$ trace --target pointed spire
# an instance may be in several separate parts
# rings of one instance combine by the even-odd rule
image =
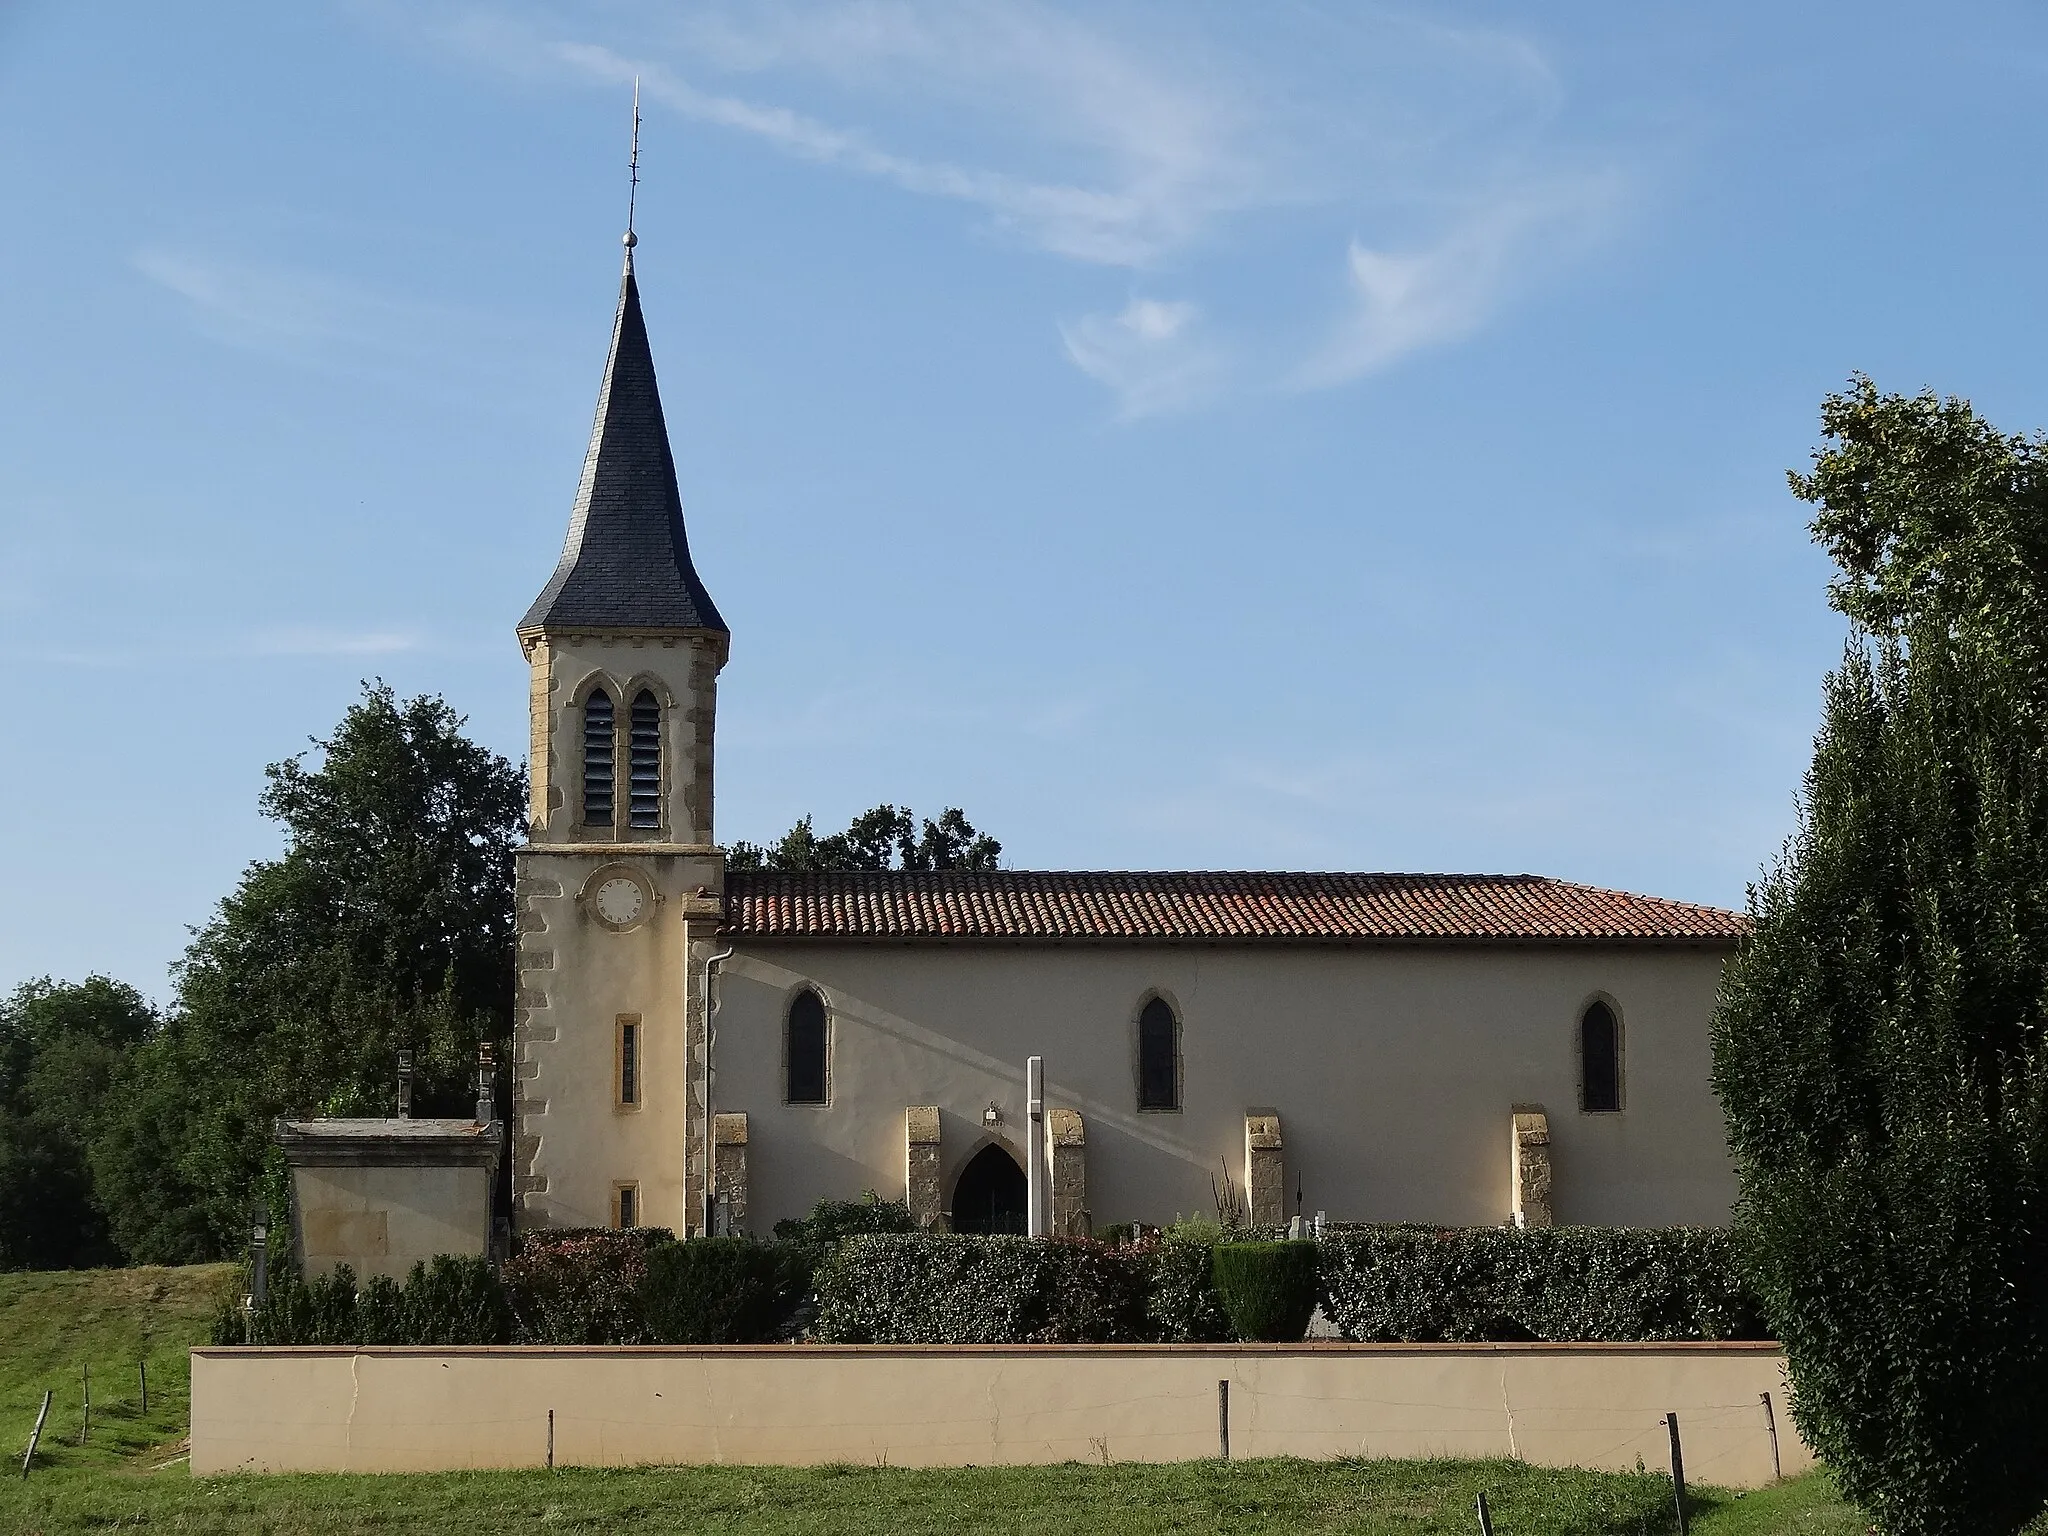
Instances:
[[[521,634],[545,629],[700,630],[723,632],[727,628],[695,570],[689,552],[675,470],[632,263],[633,236],[629,233],[622,286],[593,431],[560,563],[519,626]]]

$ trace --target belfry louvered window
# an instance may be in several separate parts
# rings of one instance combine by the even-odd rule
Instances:
[[[638,828],[657,828],[661,825],[660,802],[661,763],[660,758],[661,706],[651,691],[643,690],[632,701],[629,720],[629,825]]]
[[[588,696],[583,707],[583,744],[582,819],[585,824],[610,826],[614,819],[615,722],[613,701],[605,691],[597,689]]]

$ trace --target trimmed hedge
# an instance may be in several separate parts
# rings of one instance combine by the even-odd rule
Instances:
[[[1214,1248],[1212,1267],[1215,1288],[1237,1339],[1249,1342],[1298,1342],[1303,1338],[1319,1299],[1318,1246],[1309,1241],[1229,1242]]]
[[[639,1294],[640,1311],[648,1335],[657,1342],[673,1344],[727,1344],[771,1342],[783,1337],[809,1287],[811,1268],[808,1253],[792,1245],[728,1237],[672,1243],[648,1252]]]
[[[528,1236],[501,1272],[519,1342],[565,1345],[636,1344],[655,1342],[642,1315],[641,1291],[647,1279],[650,1254],[677,1246],[668,1229],[647,1228],[626,1230],[584,1229],[545,1231]]]
[[[224,1312],[215,1322],[214,1344],[346,1345],[353,1346],[400,1345],[435,1346],[512,1343],[512,1318],[502,1285],[483,1259],[441,1255],[428,1262],[415,1263],[402,1287],[388,1277],[374,1277],[359,1296],[353,1271],[345,1264],[311,1283],[289,1276],[269,1288],[265,1304],[246,1319],[237,1311]]]
[[[796,1246],[727,1238],[678,1243],[665,1230],[645,1229],[626,1232],[594,1230],[549,1234],[526,1243],[498,1274],[481,1258],[442,1257],[414,1266],[403,1286],[378,1276],[361,1287],[346,1265],[310,1283],[288,1275],[270,1287],[265,1305],[248,1318],[232,1307],[215,1320],[215,1344],[384,1345],[755,1343],[785,1338],[809,1284],[810,1256]]]
[[[884,1201],[871,1189],[858,1201],[820,1200],[806,1217],[776,1221],[772,1232],[777,1241],[801,1245],[814,1251],[821,1258],[846,1237],[864,1234],[907,1234],[919,1231],[905,1201]]]
[[[1743,1278],[1736,1238],[1726,1229],[1668,1228],[1438,1229],[1403,1225],[1339,1230],[1318,1243],[1325,1313],[1347,1340],[1387,1342],[1450,1342],[1540,1340],[1629,1341],[1764,1339],[1769,1336],[1754,1297]]]
[[[1214,1243],[1202,1237],[1169,1234],[1152,1249],[1152,1274],[1146,1302],[1148,1338],[1161,1343],[1203,1343],[1228,1342],[1235,1336],[1212,1276]]]
[[[1726,1230],[1564,1228],[1536,1231],[1385,1226],[1342,1229],[1313,1244],[1243,1242],[1244,1233],[1192,1224],[1140,1244],[858,1231],[835,1242],[716,1239],[678,1243],[665,1231],[543,1233],[530,1236],[498,1275],[481,1260],[443,1257],[415,1267],[403,1285],[378,1277],[360,1289],[346,1268],[314,1283],[282,1277],[253,1319],[231,1310],[216,1323],[215,1342],[340,1345],[757,1343],[799,1337],[846,1343],[1225,1342],[1238,1337],[1300,1337],[1305,1283],[1299,1273],[1283,1284],[1260,1266],[1315,1266],[1308,1292],[1347,1340],[1400,1342],[1511,1340],[1645,1341],[1768,1337],[1755,1300],[1742,1281],[1736,1239]],[[883,1202],[848,1203],[820,1225],[894,1222],[894,1208]],[[1245,1279],[1228,1310],[1216,1280],[1244,1272]],[[1258,1256],[1275,1250],[1304,1257],[1270,1260]]]
[[[1052,1343],[1131,1342],[1144,1340],[1150,1253],[1144,1250],[1110,1247],[1083,1240],[1036,1240],[1020,1237],[913,1234],[854,1236],[842,1242],[816,1273],[814,1334],[820,1341],[840,1343]]]

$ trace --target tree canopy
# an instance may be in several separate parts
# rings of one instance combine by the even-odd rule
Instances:
[[[784,871],[991,870],[997,868],[1002,845],[994,838],[978,833],[958,807],[946,808],[936,820],[919,821],[909,808],[883,804],[855,817],[845,832],[819,837],[808,814],[772,845],[737,842],[727,851],[730,869]]]
[[[1795,837],[1750,893],[1754,935],[1727,973],[1714,1025],[1715,1083],[1727,1115],[1759,1293],[1786,1348],[1800,1429],[1886,1536],[2016,1532],[2048,1501],[2048,939],[2048,668],[2048,481],[2043,441],[2001,434],[1961,400],[1885,395],[1860,378],[1823,407],[1824,446],[1793,489],[1817,508],[1811,528],[1839,565],[1831,601],[1856,624],[1841,666],[1831,674]]]
[[[0,1003],[0,1268],[70,1268],[115,1262],[121,1255],[118,1212],[111,1213],[94,1188],[94,1164],[108,1130],[111,1107],[128,1080],[132,1054],[160,1030],[162,1020],[132,987],[95,975],[78,984],[59,984],[47,978],[25,984]]]
[[[509,1036],[513,987],[513,851],[523,830],[523,775],[516,766],[465,737],[462,720],[438,697],[399,700],[387,685],[369,684],[317,750],[269,765],[260,807],[286,832],[282,856],[253,863],[193,940],[177,969],[177,1016],[162,1045],[147,1052],[133,1102],[185,1100],[179,1135],[140,1115],[127,1125],[123,1160],[107,1177],[139,1188],[184,1182],[221,1244],[238,1239],[249,1195],[278,1115],[391,1113],[396,1051],[415,1051],[422,1113],[466,1111],[476,1044]]]

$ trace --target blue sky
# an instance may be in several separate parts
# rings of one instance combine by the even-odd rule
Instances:
[[[1730,905],[1786,834],[1839,624],[1783,474],[1812,451],[1819,398],[1861,368],[1885,387],[1963,393],[2012,430],[2048,425],[2042,334],[2048,18],[2032,7],[1228,4],[249,4],[0,6],[0,626],[18,695],[0,744],[9,851],[0,888],[0,981],[105,970],[160,996],[190,926],[278,836],[255,812],[262,768],[333,724],[367,675],[446,696],[485,742],[524,757],[524,673],[511,628],[554,564],[584,445],[616,286],[630,78],[645,82],[639,268],[699,566],[734,632],[718,731],[721,836],[764,838],[809,811],[831,825],[876,802],[963,806],[1020,867],[1252,867],[1528,871]]]

